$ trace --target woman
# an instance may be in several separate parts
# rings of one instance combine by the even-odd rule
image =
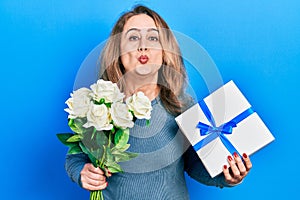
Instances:
[[[139,153],[138,157],[124,164],[125,172],[116,174],[104,173],[100,168],[94,168],[85,154],[67,155],[65,167],[71,179],[87,190],[103,190],[105,200],[114,199],[177,199],[181,200],[189,198],[184,176],[184,172],[196,180],[207,185],[213,185],[219,187],[229,187],[240,183],[248,173],[252,166],[250,159],[245,153],[241,159],[236,153],[227,157],[229,165],[223,167],[223,173],[214,178],[210,177],[194,150],[186,141],[178,129],[174,118],[194,103],[184,94],[186,74],[178,45],[166,22],[155,12],[144,6],[137,6],[133,10],[122,15],[114,27],[110,37],[101,55],[101,78],[117,83],[127,97],[141,90],[150,99],[153,107],[150,126],[145,126],[145,120],[135,120],[135,126],[130,131],[130,151]]]

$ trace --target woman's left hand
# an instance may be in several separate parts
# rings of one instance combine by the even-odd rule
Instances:
[[[243,161],[237,153],[234,153],[233,156],[228,156],[227,158],[230,168],[226,165],[224,165],[223,170],[225,181],[229,184],[236,184],[240,183],[249,172],[252,167],[252,164],[248,155],[244,153],[242,156],[243,157]]]

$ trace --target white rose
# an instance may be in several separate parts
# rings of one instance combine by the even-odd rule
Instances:
[[[145,96],[143,92],[137,92],[137,93],[130,97],[126,100],[126,104],[128,105],[129,109],[133,111],[135,117],[139,119],[148,119],[148,120],[152,117],[150,116],[151,114],[152,108],[150,100]]]
[[[114,123],[117,127],[121,127],[123,129],[127,128],[131,128],[135,125],[134,124],[132,120],[133,120],[133,116],[129,109],[127,105],[121,102],[116,102],[111,105],[111,111],[110,109],[112,119]]]
[[[112,83],[111,81],[105,81],[102,79],[101,79],[97,81],[97,83],[91,85],[91,89],[92,91],[91,95],[93,99],[99,102],[102,97],[105,101],[105,103],[108,103],[122,101],[124,97],[124,94],[120,92],[120,91],[116,83]]]
[[[81,88],[71,93],[71,97],[65,102],[68,106],[68,108],[64,109],[65,111],[69,113],[69,114],[68,118],[73,119],[77,118],[78,117],[85,117],[88,111],[89,107],[91,103],[91,98],[90,96],[91,90],[90,90],[86,88]]]
[[[94,104],[90,104],[89,111],[88,109],[87,116],[87,123],[82,126],[86,128],[93,126],[99,131],[104,130],[110,130],[114,127],[112,126],[114,125],[110,124],[110,116],[109,111],[105,104],[98,105]]]

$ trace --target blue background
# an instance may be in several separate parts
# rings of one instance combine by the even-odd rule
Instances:
[[[113,25],[122,12],[128,10],[136,3],[143,3],[155,10],[166,20],[172,29],[188,35],[204,47],[216,63],[224,81],[234,80],[244,92],[248,99],[276,137],[275,141],[252,156],[253,168],[243,184],[231,189],[220,189],[203,185],[187,178],[191,199],[224,199],[228,198],[255,199],[271,199],[298,196],[299,177],[299,131],[296,127],[299,122],[299,111],[300,35],[300,0],[260,0],[244,1],[232,0],[220,1],[214,0],[207,2],[194,0],[188,1],[136,1],[114,0],[107,1],[93,0],[84,1],[80,0],[0,0],[0,45],[1,65],[0,69],[1,141],[0,149],[1,155],[1,164],[0,199],[55,199],[59,200],[72,199],[88,199],[88,192],[81,189],[68,178],[64,169],[64,159],[67,148],[57,141],[55,134],[59,132],[68,132],[64,102],[72,90],[75,77],[80,65],[92,49],[107,38]],[[199,96],[204,97],[208,94],[204,86],[191,80],[196,88]]]

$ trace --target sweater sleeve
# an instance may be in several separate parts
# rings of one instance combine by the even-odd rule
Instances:
[[[225,182],[225,179],[223,173],[222,173],[217,176],[213,178],[211,177],[205,168],[202,162],[195,151],[192,146],[190,146],[184,155],[184,164],[185,170],[189,176],[197,181],[206,185],[219,187],[221,188],[226,187],[230,187],[235,186],[229,184]]]
[[[83,153],[78,153],[80,154],[70,154],[66,155],[65,166],[66,171],[71,180],[76,183],[81,187],[82,187],[80,173],[86,163],[90,162],[88,157],[87,155]]]

